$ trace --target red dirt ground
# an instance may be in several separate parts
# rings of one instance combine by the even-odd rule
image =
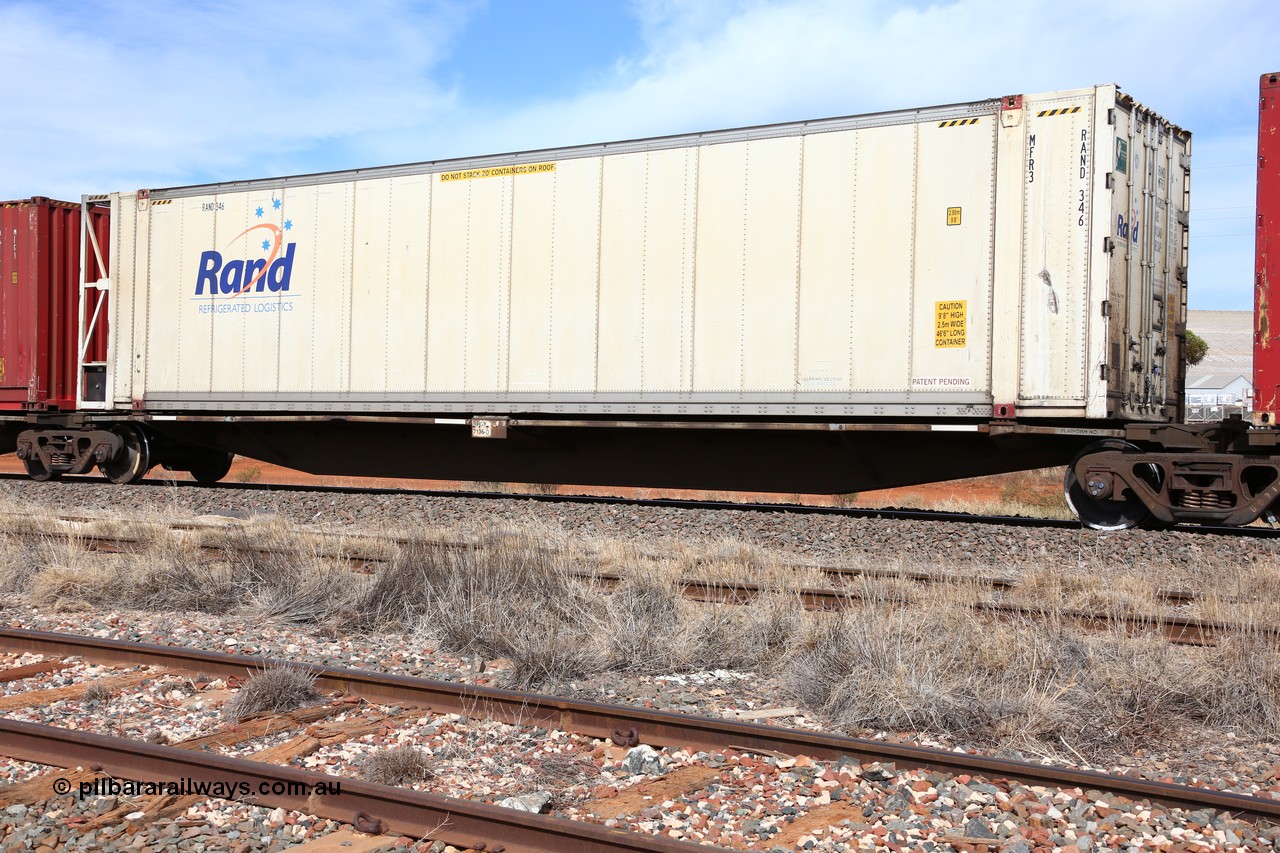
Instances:
[[[842,496],[757,493],[699,492],[680,490],[636,489],[587,486],[538,486],[535,493],[548,494],[693,499],[704,497],[745,502],[799,503],[804,505],[878,507],[909,505],[929,507],[941,503],[978,504],[999,502],[1014,477],[1019,491],[1031,491],[1036,499],[1061,494],[1060,477],[1014,474],[864,492],[850,498]],[[224,483],[246,482],[279,485],[317,485],[407,489],[414,490],[455,490],[462,484],[457,481],[318,476],[237,456]],[[13,454],[0,456],[0,473],[23,473],[22,464]],[[186,472],[170,472],[156,467],[148,479],[190,480]],[[518,493],[533,493],[534,489],[517,484],[503,489]]]

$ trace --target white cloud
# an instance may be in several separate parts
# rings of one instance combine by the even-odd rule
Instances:
[[[1266,62],[1272,45],[1258,18],[1280,22],[1280,13],[1252,3],[1254,25],[1242,25],[1250,6],[1229,16],[1205,4],[1005,2],[968,0],[920,8],[859,0],[798,0],[782,3],[716,1],[690,4],[652,0],[637,5],[648,52],[618,65],[619,79],[580,96],[536,104],[458,129],[458,137],[483,146],[484,139],[500,139],[503,147],[526,140],[531,144],[598,141],[614,131],[644,135],[924,105],[1117,82],[1177,122],[1192,125],[1194,118],[1239,116],[1242,125],[1254,117],[1240,107],[1251,100],[1260,62]]]
[[[452,34],[465,22],[466,6],[440,3],[405,27],[412,3],[387,1],[357,4],[335,2],[258,4],[242,0],[197,5],[118,2],[85,7],[79,20],[58,4],[0,5],[0,31],[6,34],[0,60],[7,69],[24,69],[20,84],[6,92],[6,113],[21,130],[0,135],[3,197],[37,194],[77,197],[82,192],[261,174],[262,162],[289,162],[284,156],[329,140],[423,124],[451,103],[451,94],[432,82],[429,73]]]

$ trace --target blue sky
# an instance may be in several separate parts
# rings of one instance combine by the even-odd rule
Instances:
[[[1250,309],[1257,76],[1280,69],[1280,4],[1272,2],[1091,2],[968,0],[935,3],[862,0],[434,0],[161,3],[126,0],[60,3],[0,1],[0,59],[6,72],[5,129],[0,134],[0,198],[55,196],[313,172],[920,106],[1113,82],[1194,134],[1191,308]]]

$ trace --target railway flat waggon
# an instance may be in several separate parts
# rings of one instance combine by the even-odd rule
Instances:
[[[135,482],[157,463],[216,481],[234,452],[318,473],[799,492],[845,492],[1069,463],[1067,496],[1088,524],[1118,528],[1146,521],[1235,521],[1264,512],[1280,491],[1275,463],[1245,425],[1182,426],[1191,135],[1111,85],[857,116],[381,168],[87,196],[84,209],[110,209],[110,234],[85,244],[95,254],[81,285],[96,296],[94,312],[81,312],[80,338],[107,341],[103,358],[77,353],[74,411],[24,409],[14,442],[30,473],[41,478],[99,467],[115,482]],[[1167,456],[1212,451],[1231,456],[1214,483],[1185,481]]]

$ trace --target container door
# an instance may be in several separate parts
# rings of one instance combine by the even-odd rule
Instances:
[[[1112,245],[1109,292],[1108,413],[1113,417],[1141,420],[1180,419],[1182,400],[1182,336],[1185,318],[1187,209],[1189,198],[1190,136],[1149,111],[1121,98],[1115,112],[1115,143],[1111,172],[1112,205],[1110,231]]]
[[[34,278],[35,272],[27,261],[30,251],[28,243],[33,211],[26,205],[0,205],[0,409],[21,409],[35,390],[28,387],[36,374],[36,296],[38,292]]]
[[[1027,127],[1021,310],[1022,316],[1018,405],[1021,413],[1080,417],[1084,414],[1089,394],[1090,357],[1084,344],[1089,326],[1090,303],[1089,272],[1093,251],[1090,203],[1095,181],[1092,168],[1095,89],[1085,89],[1026,97]]]

